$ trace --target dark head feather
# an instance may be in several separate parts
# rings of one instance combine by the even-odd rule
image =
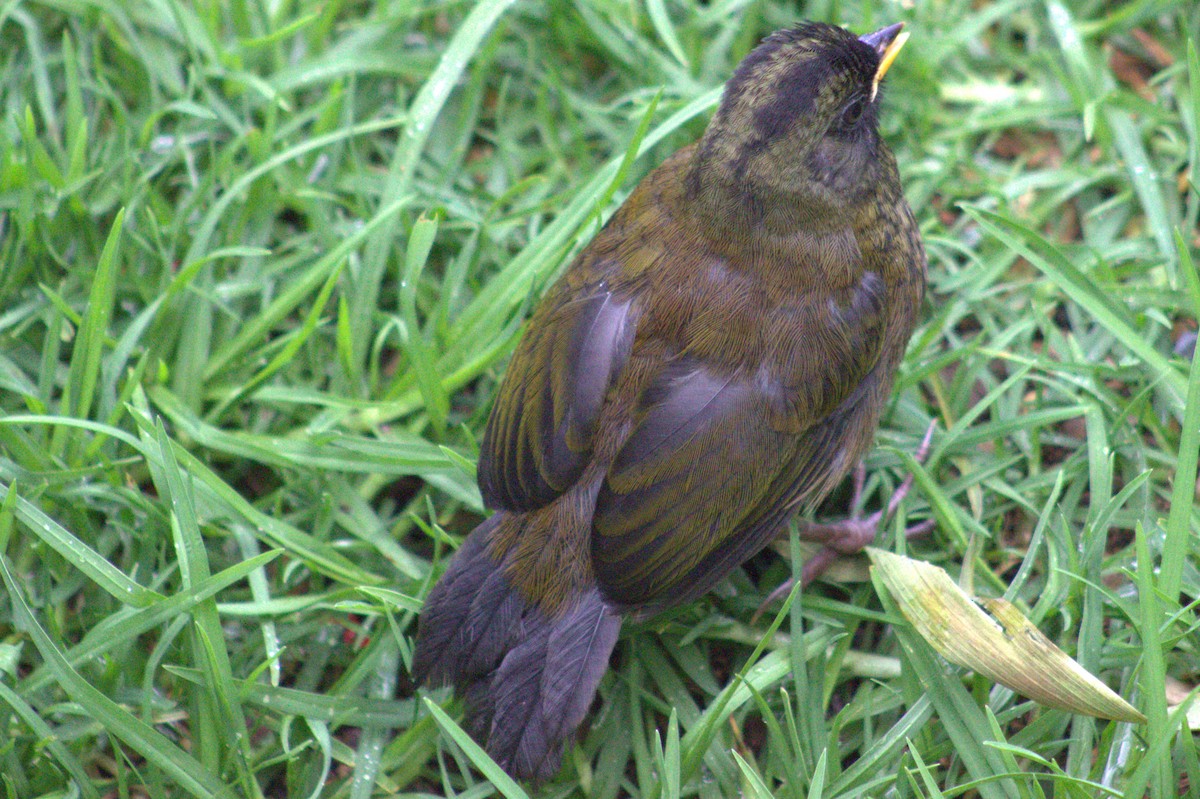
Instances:
[[[765,204],[791,209],[818,225],[816,217],[837,218],[844,216],[846,204],[855,202],[873,183],[879,145],[876,123],[878,99],[871,96],[881,54],[848,30],[824,23],[806,22],[770,35],[741,62],[726,85],[722,101],[699,146],[686,184],[692,196],[700,198],[707,218],[737,206],[750,216]]]
[[[778,88],[774,102],[757,103],[756,117],[777,121],[764,127],[778,128],[782,121],[800,114],[812,112],[821,87],[837,76],[868,86],[880,62],[876,51],[843,28],[819,22],[803,22],[794,27],[772,33],[740,63],[726,85],[718,117],[738,106],[747,89],[769,84]]]

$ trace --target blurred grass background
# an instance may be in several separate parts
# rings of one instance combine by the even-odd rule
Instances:
[[[547,796],[1015,797],[1184,796],[1200,790],[1200,760],[1185,712],[1198,679],[1196,454],[1200,443],[1200,370],[1191,366],[1200,296],[1196,267],[1200,133],[1200,5],[1180,2],[934,1],[792,4],[759,0],[620,0],[433,2],[418,0],[14,0],[0,5],[0,728],[0,791],[5,797],[319,797],[520,795],[520,787],[479,776],[452,723],[459,706],[414,688],[407,671],[421,598],[482,510],[472,471],[489,403],[531,303],[645,172],[700,133],[734,64],[765,34],[805,17],[842,23],[861,33],[903,19],[914,36],[889,75],[883,122],[930,252],[930,294],[867,470],[866,511],[879,507],[910,467],[918,483],[881,540],[895,550],[903,526],[933,517],[937,531],[907,549],[1022,607],[1044,632],[1148,715],[1148,725],[1114,724],[1045,709],[937,660],[864,582],[824,583],[807,590],[773,635],[771,615],[752,621],[756,606],[792,571],[787,544],[756,557],[701,602],[626,630],[583,735]],[[930,421],[939,425],[930,457],[919,467],[910,457]],[[841,490],[818,513],[844,516],[850,493]],[[422,696],[446,705],[437,719]]]

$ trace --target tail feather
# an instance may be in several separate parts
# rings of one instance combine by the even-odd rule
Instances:
[[[549,724],[551,737],[562,737],[571,734],[582,721],[587,712],[599,682],[607,668],[610,655],[618,636],[621,620],[604,605],[598,591],[584,598],[569,623],[556,625],[550,634],[547,659],[542,687],[542,710]]]
[[[501,763],[509,762],[517,772],[540,780],[549,779],[558,769],[564,743],[582,722],[605,670],[619,631],[620,620],[604,606],[596,590],[580,599],[563,617],[539,626],[505,657],[492,682],[494,690],[494,716],[488,740],[488,750]]]
[[[495,705],[490,679],[480,679],[459,690],[467,709],[466,717],[463,725],[467,732],[476,740],[486,743],[493,721]]]
[[[526,606],[519,594],[512,590],[502,573],[497,569],[488,575],[471,605],[457,640],[462,668],[472,677],[479,677],[494,671],[512,644],[513,639],[519,634],[519,626]]]
[[[413,675],[417,682],[438,685],[458,683],[462,680],[461,663],[457,657],[459,649],[453,644],[460,634],[462,623],[481,585],[496,568],[483,551],[488,537],[499,523],[501,515],[496,514],[483,522],[463,543],[448,569],[429,594],[419,619],[418,640],[413,667]]]
[[[550,614],[524,600],[487,551],[487,540],[508,515],[499,512],[479,526],[462,545],[446,574],[430,594],[420,617],[413,676],[434,684],[453,683],[468,708],[467,729],[482,742],[493,759],[516,778],[547,780],[558,770],[564,746],[585,717],[619,633],[620,620],[604,603],[594,587],[577,596],[558,613]]]
[[[550,628],[545,623],[535,626],[523,640],[507,654],[492,681],[493,718],[486,745],[489,754],[505,769],[525,777],[544,779],[553,774],[544,774],[543,761],[559,752],[551,752],[551,744],[544,726],[538,723],[537,715],[540,710],[540,688],[546,660]]]

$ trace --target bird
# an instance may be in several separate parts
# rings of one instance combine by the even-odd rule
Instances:
[[[428,596],[419,616],[412,673],[418,685],[452,685],[466,707],[466,727],[496,763],[515,778],[540,782],[554,777],[594,698],[625,617],[643,618],[695,599],[788,528],[789,518],[821,501],[869,449],[923,301],[927,262],[916,222],[902,192],[896,160],[879,134],[880,83],[907,37],[901,22],[861,37],[833,24],[804,22],[766,37],[736,68],[701,139],[675,152],[643,179],[537,304],[501,382],[482,439],[476,480],[491,515],[469,534]],[[862,548],[875,533],[849,522],[825,527],[815,537],[838,552]]]

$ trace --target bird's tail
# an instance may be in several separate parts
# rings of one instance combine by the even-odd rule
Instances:
[[[572,598],[554,615],[528,602],[510,583],[488,550],[487,543],[502,523],[520,523],[519,518],[498,512],[477,527],[464,543],[429,596],[420,617],[414,667],[416,680],[436,685],[452,684],[468,704],[468,728],[501,767],[518,779],[546,780],[557,773],[565,744],[585,717],[618,635],[621,620],[605,606],[596,587]]]

